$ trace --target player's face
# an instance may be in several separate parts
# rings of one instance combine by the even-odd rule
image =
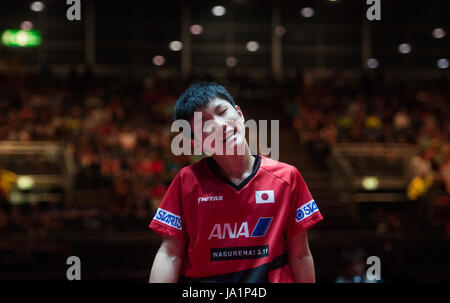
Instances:
[[[228,154],[231,150],[233,154],[238,154],[238,148],[244,143],[245,137],[244,117],[239,106],[233,107],[228,101],[218,98],[217,98],[209,102],[207,106],[201,109],[202,116],[201,117],[201,121],[194,121],[194,117],[191,121],[202,125],[202,143],[209,137],[220,135],[220,139],[223,144],[223,153]],[[212,142],[211,147],[215,149],[215,142]]]

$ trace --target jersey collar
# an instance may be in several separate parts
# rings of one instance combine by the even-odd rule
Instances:
[[[235,189],[239,191],[240,190],[251,181],[251,180],[256,174],[260,166],[261,161],[261,157],[257,154],[258,155],[252,155],[256,158],[255,159],[252,169],[252,173],[238,185],[236,185],[228,180],[228,179],[219,174],[219,169],[218,165],[214,160],[212,157],[207,157],[206,160],[207,165],[210,170],[214,175],[227,184],[231,186]]]

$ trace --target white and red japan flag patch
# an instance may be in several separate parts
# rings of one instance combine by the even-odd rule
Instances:
[[[274,191],[272,190],[263,190],[261,191],[255,191],[255,195],[256,201],[257,204],[266,203],[273,203],[275,202],[274,195]]]

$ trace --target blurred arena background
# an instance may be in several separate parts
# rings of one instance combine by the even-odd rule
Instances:
[[[248,119],[280,120],[280,160],[295,165],[303,175],[325,218],[309,234],[318,282],[365,282],[366,258],[377,255],[381,261],[381,275],[384,282],[450,282],[450,178],[449,111],[450,97],[449,74],[449,1],[381,1],[381,21],[367,21],[367,1],[280,1],[233,0],[223,1],[127,1],[81,0],[81,21],[67,21],[67,1],[50,0],[39,2],[17,0],[0,2],[0,192],[0,280],[53,282],[66,280],[66,259],[70,256],[80,256],[82,280],[146,282],[160,239],[147,227],[169,184],[179,169],[197,160],[193,157],[174,157],[170,150],[172,111],[177,98],[190,83],[202,80],[218,81],[228,88]]]

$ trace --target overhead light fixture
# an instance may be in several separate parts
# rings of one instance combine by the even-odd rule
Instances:
[[[153,64],[157,66],[160,66],[164,65],[165,61],[165,60],[164,56],[158,55],[156,56],[154,56],[152,60]]]
[[[249,41],[246,45],[247,50],[251,52],[256,52],[259,48],[259,43],[255,41]]]
[[[221,16],[225,15],[226,11],[226,8],[222,6],[216,6],[212,8],[212,14],[216,16]]]
[[[169,46],[170,50],[175,51],[180,51],[182,48],[182,42],[178,41],[173,41],[171,42],[170,42]]]
[[[310,18],[310,17],[314,16],[314,9],[310,7],[305,7],[301,9],[301,13],[302,17],[306,18]]]
[[[437,61],[437,66],[441,69],[445,69],[449,67],[449,60],[445,58],[442,58]]]
[[[444,29],[440,28],[435,28],[432,33],[433,37],[437,39],[439,39],[444,38],[446,34]]]
[[[378,68],[379,64],[378,60],[375,58],[370,58],[367,60],[367,64],[368,68],[373,69],[374,69]]]
[[[190,27],[190,32],[194,35],[198,35],[202,34],[203,30],[203,27],[201,25],[195,24]]]
[[[284,26],[280,25],[279,25],[275,27],[275,34],[278,36],[283,36],[286,32],[286,30]]]
[[[403,54],[407,54],[411,52],[411,48],[410,44],[406,43],[401,43],[403,44],[400,44],[398,48],[399,52]]]
[[[34,181],[32,177],[28,176],[21,176],[17,178],[17,185],[19,189],[24,190],[28,190],[32,188],[34,184]]]
[[[20,26],[20,27],[22,30],[26,30],[27,31],[32,29],[33,27],[33,23],[29,21],[23,21]]]
[[[362,185],[365,190],[372,191],[377,189],[379,184],[379,182],[377,178],[375,177],[364,177],[362,180]]]
[[[45,6],[43,2],[39,1],[35,1],[31,3],[30,8],[32,11],[39,12],[43,11],[45,8]]]
[[[237,64],[237,59],[234,57],[228,57],[226,60],[226,65],[229,67],[235,67]]]

